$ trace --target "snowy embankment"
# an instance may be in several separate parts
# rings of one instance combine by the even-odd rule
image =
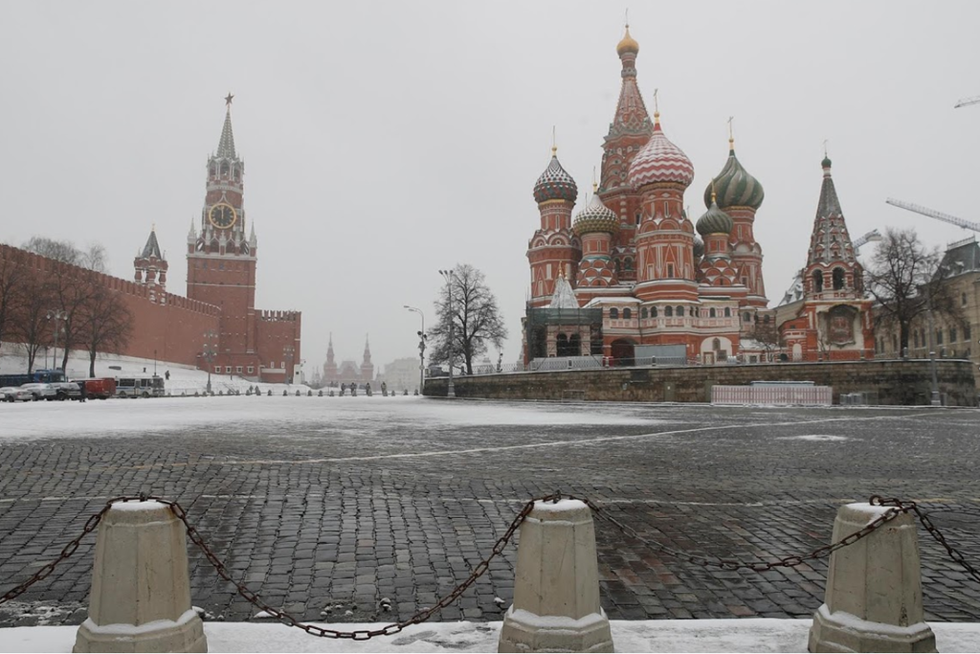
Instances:
[[[298,629],[276,624],[207,622],[205,626],[209,652],[496,652],[501,623],[439,622],[410,626],[395,636],[374,638],[365,642],[315,638]],[[699,620],[611,621],[612,636],[617,652],[806,652],[808,631],[812,620],[755,619]],[[0,652],[70,652],[74,643],[77,626],[23,627],[0,629]],[[937,649],[944,652],[975,652],[980,641],[980,625],[972,623],[932,623],[937,639]],[[322,626],[345,631],[380,629],[384,624],[344,624]]]
[[[165,378],[165,391],[172,396],[193,396],[195,392],[202,394],[206,391],[209,376],[207,371],[184,365],[115,355],[101,355],[96,359],[95,377],[120,377],[137,374],[156,374]],[[264,395],[271,391],[280,396],[285,389],[291,395],[298,390],[305,395],[311,388],[304,384],[272,384],[251,382],[239,376],[224,374],[210,374],[211,386],[214,393],[233,394],[237,392],[245,393],[248,388],[258,386]],[[4,344],[0,349],[0,373],[7,374],[27,372],[27,359],[20,345]],[[65,370],[67,377],[71,379],[90,377],[89,359],[86,353],[72,350]],[[61,364],[61,353],[55,363],[51,356],[45,357],[43,348],[34,365],[34,370],[53,367]]]

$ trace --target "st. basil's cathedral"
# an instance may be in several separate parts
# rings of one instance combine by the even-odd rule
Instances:
[[[600,179],[585,207],[573,215],[579,187],[559,161],[554,147],[551,160],[532,190],[540,215],[540,225],[528,243],[531,287],[524,332],[526,361],[555,356],[600,356],[609,361],[627,363],[646,357],[669,354],[668,359],[715,363],[736,356],[745,361],[762,361],[776,353],[795,360],[854,359],[872,355],[873,345],[869,303],[862,289],[863,270],[856,260],[830,173],[830,159],[823,160],[824,177],[800,296],[772,311],[768,306],[762,271],[763,249],[754,237],[754,222],[765,197],[762,184],[739,162],[730,135],[728,160],[702,193],[706,211],[694,223],[684,210],[684,194],[694,179],[694,165],[681,149],[667,138],[657,106],[651,120],[638,86],[636,62],[640,47],[627,28],[616,49],[621,62],[621,90],[612,123],[604,140]]]

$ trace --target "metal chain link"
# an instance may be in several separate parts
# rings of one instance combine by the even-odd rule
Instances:
[[[862,539],[903,513],[915,510],[917,514],[922,515],[914,502],[903,502],[897,499],[886,500],[874,494],[868,502],[873,505],[892,507],[862,528],[845,536],[837,542],[819,547],[807,554],[789,556],[773,561],[761,561],[749,562],[690,554],[667,546],[639,535],[635,530],[621,522],[587,499],[575,498],[587,504],[597,516],[611,523],[629,537],[637,540],[649,548],[687,562],[705,567],[716,567],[726,570],[736,570],[743,569],[758,572],[764,572],[780,567],[796,567],[807,561],[824,558],[836,551]]]
[[[56,566],[69,557],[76,551],[82,539],[96,529],[105,514],[114,503],[139,498],[117,497],[108,501],[101,511],[89,517],[84,526],[81,534],[67,544],[56,559],[46,564],[27,580],[0,596],[0,605],[12,600],[21,595],[33,585],[49,576]]]
[[[611,523],[628,536],[657,551],[694,564],[731,570],[746,569],[761,573],[779,567],[795,567],[807,561],[822,558],[865,537],[903,513],[914,512],[923,526],[971,576],[980,582],[980,573],[967,562],[961,553],[951,546],[925,513],[915,503],[872,496],[869,504],[891,508],[861,529],[829,545],[822,546],[803,556],[788,556],[775,561],[746,562],[688,554],[642,537],[634,530],[608,514],[591,500],[563,494],[559,491],[553,494],[528,501],[493,547],[490,555],[476,566],[466,580],[432,606],[421,609],[408,619],[373,630],[340,631],[302,622],[286,612],[267,605],[253,592],[233,578],[223,563],[204,541],[197,529],[190,524],[185,511],[177,502],[151,495],[123,496],[110,499],[102,510],[88,518],[81,534],[64,547],[58,558],[44,566],[30,578],[0,597],[0,604],[12,600],[49,575],[59,563],[68,558],[76,551],[82,538],[94,531],[113,504],[134,501],[155,501],[168,506],[185,527],[188,537],[202,552],[221,577],[235,586],[239,594],[260,610],[290,626],[299,628],[314,636],[335,639],[368,640],[374,637],[394,635],[411,625],[421,623],[456,600],[481,576],[487,572],[490,562],[501,553],[538,501],[578,500],[584,503],[599,517]]]
[[[915,513],[921,524],[936,541],[945,548],[950,557],[964,568],[969,575],[978,582],[980,582],[980,572],[969,563],[961,553],[950,545],[944,536],[933,523],[927,514],[913,503],[911,508]]]

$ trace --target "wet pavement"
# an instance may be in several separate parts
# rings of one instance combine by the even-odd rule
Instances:
[[[81,405],[0,407],[0,594],[25,579],[55,557],[109,497],[143,492],[175,499],[235,577],[271,604],[306,620],[339,622],[402,620],[451,591],[488,554],[526,500],[559,490],[590,499],[645,538],[688,553],[744,560],[775,560],[828,543],[837,506],[875,494],[919,501],[946,536],[975,566],[980,565],[980,433],[977,410],[917,408],[742,408],[690,405],[541,404],[389,398],[241,397],[92,402]],[[707,568],[660,554],[602,521],[596,521],[602,604],[612,619],[755,617],[808,617],[823,600],[825,560],[762,573]],[[0,625],[79,623],[84,619],[95,538],[90,536],[70,559],[16,601],[0,606]],[[980,621],[980,587],[921,529],[925,618],[936,621]],[[435,619],[499,620],[512,599],[516,549],[510,546],[473,587]],[[192,598],[215,619],[244,621],[258,612],[217,576],[200,551],[190,549]],[[58,411],[58,418],[31,422],[28,411]]]

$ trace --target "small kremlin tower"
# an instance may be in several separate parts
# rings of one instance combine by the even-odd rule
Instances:
[[[135,281],[148,287],[148,299],[153,303],[166,304],[166,288],[168,264],[161,252],[156,235],[154,226],[140,255],[134,259],[135,275]]]

